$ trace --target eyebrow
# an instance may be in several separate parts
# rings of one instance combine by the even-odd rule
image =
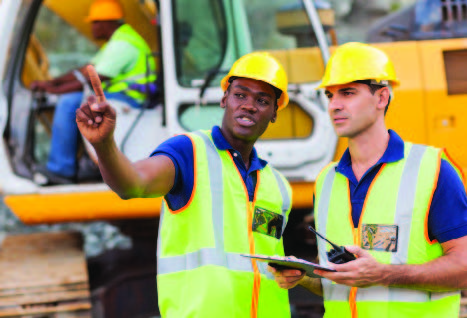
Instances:
[[[358,91],[358,89],[353,87],[348,87],[344,88],[338,90],[339,93],[351,91]],[[330,95],[332,96],[333,95],[329,90],[325,90],[325,95],[329,96]]]
[[[339,89],[339,92],[356,91],[358,91],[357,88],[352,87],[349,87],[345,88]]]
[[[235,88],[239,88],[246,91],[251,92],[253,91],[249,88],[249,87],[237,84],[233,87]],[[256,93],[262,96],[266,96],[272,98],[274,97],[271,94],[264,92],[261,91]]]

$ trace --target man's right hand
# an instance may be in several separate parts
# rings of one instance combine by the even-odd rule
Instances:
[[[272,273],[274,276],[276,281],[280,288],[286,289],[290,289],[298,285],[305,275],[305,272],[299,271],[301,270],[291,269],[279,270],[274,268],[270,266],[268,266],[268,271]]]
[[[76,112],[76,122],[81,133],[93,146],[105,143],[111,141],[113,138],[113,133],[115,129],[116,121],[116,111],[106,102],[97,103],[97,98],[94,96],[89,96],[86,103],[83,104]]]

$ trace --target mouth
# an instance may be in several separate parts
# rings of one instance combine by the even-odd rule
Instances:
[[[242,126],[249,127],[255,125],[255,122],[251,117],[247,116],[240,116],[236,118],[237,123],[238,123]]]
[[[334,117],[333,120],[334,124],[339,124],[344,123],[347,119],[348,118],[340,117]]]

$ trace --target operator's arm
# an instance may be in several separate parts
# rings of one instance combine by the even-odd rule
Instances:
[[[71,71],[63,75],[53,79],[49,81],[36,81],[31,84],[31,89],[36,90],[42,90],[54,94],[60,94],[78,91],[80,91],[83,89],[83,85],[80,79],[77,77],[75,72],[79,72],[83,76],[82,78],[87,82],[89,82],[89,77],[86,70],[87,65],[86,65],[75,70],[71,70]],[[102,81],[110,79],[110,78],[99,73],[99,77]]]
[[[98,158],[100,170],[105,182],[122,198],[126,199],[138,197],[156,197],[165,195],[170,191],[174,183],[175,175],[175,169],[171,159],[162,155],[145,159],[133,164],[128,159],[118,148],[113,137],[113,133],[115,128],[116,116],[115,111],[110,105],[105,102],[97,104],[95,96],[90,96],[87,103],[82,105],[77,111],[76,122],[81,133],[93,146],[96,151]]]
[[[83,89],[83,84],[77,76],[75,72],[76,71],[83,75],[83,79],[89,83],[89,76],[86,70],[88,65],[79,68],[71,71],[59,77],[52,80],[52,86],[47,89],[47,92],[57,94],[62,94],[71,92],[80,91]],[[101,81],[107,80],[110,78],[101,74],[98,74]]]
[[[77,79],[75,75],[74,76],[74,71],[79,71],[83,76],[87,77],[87,74],[86,69],[87,65],[71,70],[68,72],[51,80],[50,81],[52,85],[56,86],[61,85],[68,82],[77,81]]]

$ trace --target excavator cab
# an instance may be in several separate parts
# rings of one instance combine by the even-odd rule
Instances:
[[[289,179],[311,191],[312,183],[322,167],[332,160],[337,140],[326,112],[326,101],[322,93],[314,90],[322,75],[328,54],[328,45],[336,42],[333,32],[333,10],[324,2],[289,0],[266,1],[198,0],[151,1],[121,0],[125,11],[125,22],[133,26],[147,41],[157,62],[157,82],[152,84],[159,90],[155,99],[148,94],[148,101],[141,110],[112,102],[118,113],[115,137],[122,152],[134,161],[147,157],[161,142],[173,135],[199,129],[208,129],[221,122],[223,112],[219,105],[222,94],[219,83],[237,58],[252,51],[269,51],[283,64],[288,74],[290,103],[279,115],[276,123],[271,125],[258,144],[260,155],[284,172]],[[46,186],[35,168],[47,160],[54,107],[60,96],[33,92],[28,87],[33,80],[47,79],[62,74],[75,67],[85,65],[102,44],[92,39],[89,25],[85,20],[91,0],[82,0],[71,3],[55,0],[3,0],[0,9],[1,19],[0,26],[4,32],[1,57],[2,90],[0,94],[0,129],[3,133],[0,165],[5,202],[26,223],[85,220],[158,215],[157,204],[143,204],[130,213],[127,206],[106,188],[99,176],[92,147],[82,144],[77,184]],[[106,212],[82,213],[84,206],[63,212],[63,194],[80,198],[80,203],[89,202],[89,209],[96,212],[94,201],[105,197]],[[297,206],[306,207],[312,205],[311,196],[302,196]],[[36,209],[23,206],[28,198],[45,204],[35,204]]]

